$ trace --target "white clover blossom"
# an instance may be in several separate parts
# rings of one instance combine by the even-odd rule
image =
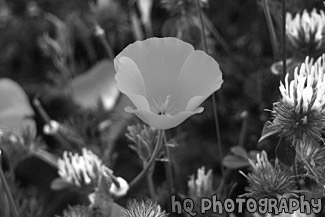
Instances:
[[[86,185],[94,184],[96,185],[99,177],[99,173],[101,172],[103,166],[102,162],[97,155],[88,150],[84,148],[82,150],[82,155],[75,153],[75,154],[65,151],[63,154],[63,158],[58,159],[58,169],[59,169],[58,173],[64,181],[75,185],[79,187]]]
[[[278,128],[280,133],[285,136],[289,140],[294,142],[301,141],[318,141],[323,139],[321,135],[325,127],[325,81],[324,76],[325,68],[324,64],[325,58],[325,54],[324,54],[315,61],[307,56],[304,62],[300,67],[296,67],[294,73],[293,80],[289,81],[289,74],[286,75],[285,82],[280,84],[279,88],[283,99],[273,104],[273,115],[274,116],[273,125]]]
[[[277,160],[273,166],[268,159],[267,153],[263,150],[261,153],[257,154],[255,163],[252,159],[248,159],[252,167],[252,172],[246,175],[241,171],[239,172],[248,179],[249,186],[245,189],[249,192],[243,195],[244,196],[252,197],[256,199],[265,198],[278,198],[291,193],[295,187],[294,180],[292,176],[286,171],[282,170]]]
[[[169,215],[163,210],[162,210],[159,204],[155,202],[149,201],[150,200],[146,201],[137,202],[135,199],[133,202],[129,203],[127,209],[123,211],[121,216],[124,217],[166,217]]]
[[[286,13],[286,34],[288,39],[292,46],[296,48],[309,49],[316,51],[323,48],[325,40],[324,36],[325,26],[325,15],[324,11],[320,10],[319,12],[314,8],[310,13],[305,9],[302,13],[298,13],[294,16],[290,13]]]
[[[205,171],[205,167],[202,167],[197,170],[197,177],[196,179],[194,175],[191,176],[189,182],[188,180],[189,196],[193,198],[198,198],[211,195],[208,195],[213,193],[212,182],[212,172],[211,168],[207,173]]]
[[[313,110],[321,112],[324,108],[325,102],[325,81],[324,76],[325,68],[324,63],[325,59],[325,55],[322,55],[314,64],[312,59],[306,57],[305,61],[300,67],[296,67],[294,73],[294,79],[289,82],[289,74],[287,74],[285,79],[285,83],[280,82],[280,91],[283,98],[283,102],[294,108],[296,113],[302,113],[306,114],[309,110]]]

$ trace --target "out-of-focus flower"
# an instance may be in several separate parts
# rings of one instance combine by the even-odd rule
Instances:
[[[36,132],[36,125],[35,121],[30,118],[34,115],[34,111],[31,106],[27,95],[24,90],[19,84],[12,80],[8,78],[1,78],[0,81],[0,127],[3,127],[19,135],[22,135],[23,131],[28,128],[31,130]]]
[[[295,187],[294,181],[291,175],[290,176],[288,171],[284,171],[280,166],[276,160],[274,167],[269,161],[266,152],[263,150],[261,154],[257,154],[257,161],[256,163],[251,160],[250,161],[253,171],[247,175],[243,174],[247,178],[249,186],[246,190],[249,192],[243,195],[245,196],[252,197],[257,199],[262,198],[278,198],[292,193]]]
[[[162,27],[162,32],[163,36],[170,37],[176,37],[182,40],[191,44],[195,47],[199,47],[202,41],[202,36],[200,24],[200,21],[196,15],[189,13],[190,14],[182,15],[182,14],[170,17],[170,18],[165,21]]]
[[[63,216],[61,217],[87,217],[92,216],[91,213],[92,213],[88,206],[82,206],[76,205],[78,206],[69,206],[65,211],[64,209]]]
[[[63,51],[59,43],[54,39],[50,37],[48,33],[44,33],[43,35],[38,38],[38,45],[45,56],[52,57],[56,57],[61,58],[63,54]]]
[[[76,153],[74,154],[70,152],[65,151],[63,154],[63,158],[58,160],[58,169],[59,169],[58,173],[62,179],[68,183],[72,184],[79,187],[90,185],[97,185],[99,176],[102,170],[103,165],[99,157],[90,151],[84,148],[82,151],[82,156]]]
[[[325,54],[314,62],[312,58],[311,60],[308,56],[300,67],[296,67],[293,80],[289,82],[289,76],[287,73],[285,80],[285,84],[281,83],[279,88],[283,99],[273,105],[273,113],[274,117],[273,124],[278,128],[281,135],[285,136],[285,138],[291,141],[302,140],[313,140],[318,141],[322,139],[321,135],[325,125],[325,88],[324,69]]]
[[[51,120],[49,123],[44,125],[43,129],[43,133],[46,135],[53,135],[57,133],[59,131],[60,125],[57,121]]]
[[[325,36],[324,38],[325,30],[325,16],[324,11],[320,10],[318,13],[316,9],[313,9],[310,13],[305,10],[300,14],[299,13],[294,16],[290,13],[287,13],[286,18],[286,33],[289,43],[295,51],[293,52],[297,52],[302,56],[309,55],[313,56],[317,56],[321,54],[324,50],[325,46]]]
[[[60,189],[65,187],[69,185],[85,189],[88,194],[86,187],[90,187],[90,191],[93,191],[94,189],[101,194],[108,196],[112,196],[119,197],[124,196],[127,192],[129,188],[127,181],[120,177],[114,177],[112,172],[109,168],[104,165],[99,157],[89,150],[83,147],[81,156],[77,153],[74,154],[66,151],[63,154],[63,158],[58,159],[58,173],[60,176],[60,178],[54,180],[52,184],[52,189]]]
[[[300,142],[296,147],[298,153],[297,161],[301,164],[304,169],[305,170],[300,172],[305,173],[308,175],[309,179],[310,178],[317,182],[322,188],[325,184],[325,158],[324,160],[325,152],[325,147],[321,146],[317,144]],[[323,192],[321,191],[322,192],[317,192],[319,197],[322,197]]]
[[[141,20],[144,25],[146,25],[151,22],[151,12],[153,1],[154,0],[138,0],[137,2],[136,0],[139,9],[141,13]]]
[[[149,201],[142,201],[140,202],[134,201],[128,205],[128,208],[122,213],[122,217],[166,217],[168,216],[165,211],[162,210],[160,206],[156,203],[148,200]]]
[[[138,124],[136,125],[128,126],[126,136],[129,140],[133,142],[134,143],[130,145],[130,148],[134,150],[138,155],[144,164],[145,163],[149,160],[149,159],[153,152],[154,148],[156,144],[157,136],[157,130],[149,126]]]
[[[213,194],[213,188],[212,184],[213,180],[212,172],[211,168],[206,174],[205,169],[205,167],[202,167],[197,170],[197,175],[196,179],[194,175],[191,176],[189,182],[188,180],[189,196],[192,198],[199,198],[212,196],[210,195]]]
[[[161,0],[161,5],[171,13],[171,15],[179,14],[192,13],[197,11],[197,1],[195,0]],[[200,4],[202,8],[202,6],[207,6],[208,4],[208,0],[200,0]]]
[[[193,46],[176,38],[150,38],[143,41],[138,41],[125,48],[114,60],[114,65],[117,72],[115,77],[118,89],[127,96],[132,101],[136,108],[126,107],[126,111],[135,114],[146,123],[157,129],[169,129],[177,126],[191,116],[202,112],[203,108],[198,106],[210,96],[214,92],[220,88],[223,82],[222,75],[217,62],[211,57],[204,52],[199,50],[194,50]]]

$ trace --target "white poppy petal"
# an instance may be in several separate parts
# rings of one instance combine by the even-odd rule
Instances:
[[[159,98],[164,98],[171,93],[172,90],[175,85],[183,64],[186,59],[194,50],[193,46],[176,38],[166,37],[168,38],[150,38],[143,41],[138,41],[128,46],[115,58],[115,63],[124,56],[128,57],[135,62],[142,74],[146,86],[147,96],[150,105],[153,105],[153,100]]]
[[[194,101],[189,107],[188,104],[189,100],[196,96],[200,96],[201,103],[214,92],[220,88],[222,83],[223,83],[222,74],[220,70],[219,65],[215,60],[204,52],[199,50],[195,50],[185,61],[183,67],[176,84],[174,92],[176,102],[180,111],[185,109],[187,107],[193,109]]]
[[[140,95],[144,95],[142,96],[146,97],[146,89],[144,81],[141,73],[138,67],[135,62],[131,59],[127,57],[122,57],[114,60],[114,65],[117,72],[115,76],[115,80],[117,81],[117,86],[120,91],[126,95],[130,93]]]
[[[195,114],[203,112],[204,108],[200,107],[193,111],[183,111],[173,116],[168,114],[164,115],[159,115],[150,111],[144,110],[134,110],[130,107],[126,107],[125,110],[136,115],[143,121],[149,125],[157,129],[168,129],[173,128],[177,126],[186,120],[186,119]]]
[[[137,109],[145,110],[150,111],[150,107],[148,102],[146,98],[144,96],[140,95],[133,94],[129,94],[126,96],[130,99]]]
[[[196,97],[192,97],[188,102],[186,107],[186,111],[191,111],[195,110],[199,106],[206,100],[208,96],[194,96]]]
[[[115,68],[117,72],[115,76],[115,80],[117,81],[117,86],[119,90],[123,93],[132,101],[136,108],[146,110],[151,110],[147,99],[146,98],[146,90],[142,75],[139,69],[132,59],[126,57],[122,57],[119,59],[115,59]]]

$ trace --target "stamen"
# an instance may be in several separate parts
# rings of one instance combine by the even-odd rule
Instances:
[[[166,115],[164,114],[168,113],[168,112],[170,108],[169,106],[170,98],[172,96],[168,95],[165,100],[166,101],[162,101],[160,97],[157,101],[153,100],[154,104],[153,108],[154,112],[155,112],[160,115]]]

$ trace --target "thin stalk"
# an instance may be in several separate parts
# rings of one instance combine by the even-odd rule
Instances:
[[[139,19],[135,11],[131,7],[130,11],[130,15],[133,33],[135,39],[138,40],[143,40],[144,36]]]
[[[282,58],[283,62],[283,80],[285,79],[286,73],[286,7],[285,0],[282,0],[282,33],[283,47],[282,45],[283,49],[282,54],[283,60]]]
[[[234,55],[229,45],[225,39],[223,37],[218,30],[213,24],[205,13],[200,10],[203,22],[215,38],[220,44],[228,55],[229,56],[236,61],[238,61],[237,60]]]
[[[266,18],[266,20],[270,35],[272,48],[273,54],[275,57],[276,59],[278,56],[278,43],[276,34],[272,19],[270,12],[268,1],[269,0],[263,0],[262,3],[263,10]]]
[[[33,100],[33,104],[35,107],[38,113],[44,122],[44,123],[49,124],[50,124],[51,119],[42,106],[36,95],[36,97]],[[62,145],[64,149],[71,149],[71,147],[70,145],[59,132],[54,134],[53,133],[53,137]]]
[[[215,119],[216,132],[218,147],[218,151],[220,162],[222,162],[223,157],[223,153],[221,141],[221,136],[220,132],[219,123],[217,112],[217,106],[215,97],[215,93],[213,93],[212,96],[213,107],[214,121]],[[208,55],[208,50],[206,38],[204,24],[201,11],[200,0],[197,0],[197,6],[200,18],[201,26],[201,28],[203,39],[205,51]],[[223,168],[221,164],[221,171],[223,175]]]
[[[113,59],[114,57],[114,53],[112,47],[108,41],[106,37],[105,30],[103,29],[98,25],[96,25],[95,30],[95,34],[100,40],[104,47],[107,54],[107,56],[109,59]]]
[[[163,136],[162,130],[159,130],[158,133],[158,137],[156,145],[152,155],[148,162],[140,173],[130,182],[129,187],[131,188],[137,184],[138,182],[142,180],[142,179],[150,168],[151,166],[155,161],[157,157],[162,146],[162,142]]]
[[[166,163],[165,161],[165,168],[167,179],[168,184],[169,186],[170,194],[173,194],[175,192],[175,188],[173,176],[173,170],[172,165],[173,165],[172,161],[172,157],[167,143],[167,138],[165,132],[166,131],[163,131],[163,135],[165,148],[166,155],[168,159]]]
[[[7,196],[8,200],[10,204],[11,209],[13,217],[20,217],[20,215],[13,198],[8,184],[4,174],[2,170],[2,164],[1,166],[2,158],[2,154],[0,149],[0,183],[2,183],[2,185]]]
[[[242,125],[240,134],[239,138],[238,145],[239,146],[243,147],[244,145],[245,136],[247,131],[248,121],[248,112],[246,111],[244,111],[242,115]]]
[[[154,163],[150,168],[146,174],[147,182],[149,188],[149,192],[151,199],[156,200],[155,184],[154,183],[153,179],[154,167]]]

